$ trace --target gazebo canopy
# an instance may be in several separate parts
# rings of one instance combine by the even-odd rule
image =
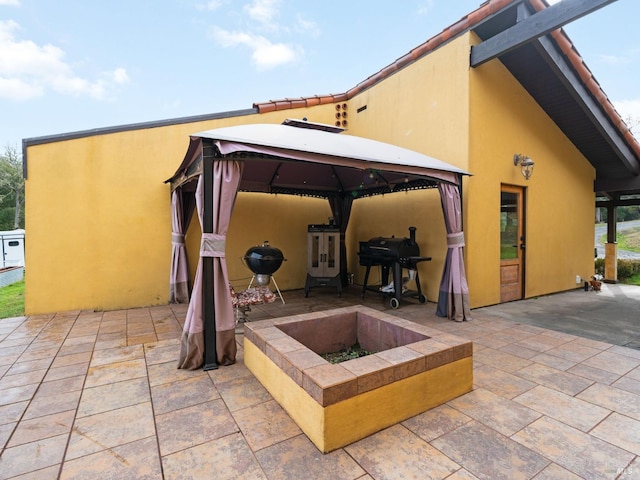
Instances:
[[[346,134],[338,134],[343,130],[332,126],[295,120],[286,120],[284,124],[253,124],[227,127],[196,133],[191,136],[191,143],[183,161],[176,173],[170,180],[174,189],[197,174],[201,141],[206,138],[212,141],[224,157],[251,160],[251,165],[244,169],[239,187],[240,191],[299,194],[320,197],[329,197],[339,192],[357,198],[400,191],[435,187],[441,182],[460,185],[460,175],[469,175],[465,171],[440,160],[411,150],[386,143]]]
[[[340,232],[340,256],[346,258],[344,239],[353,199],[392,192],[438,187],[440,194],[447,232],[447,252],[436,313],[460,321],[471,318],[462,252],[464,241],[460,192],[462,177],[468,173],[454,166],[420,153],[385,143],[350,135],[340,134],[341,130],[332,126],[287,119],[283,125],[255,124],[227,127],[193,134],[185,158],[170,181],[172,189],[172,267],[170,277],[171,299],[187,298],[188,277],[184,235],[191,217],[190,209],[186,206],[188,197],[194,198],[202,228],[200,256],[183,331],[179,368],[195,369],[204,364],[204,370],[234,363],[236,354],[235,327],[225,256],[226,235],[237,192],[242,191],[294,194],[328,198]]]

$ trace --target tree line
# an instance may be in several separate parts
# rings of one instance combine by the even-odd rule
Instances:
[[[616,221],[621,222],[636,220],[640,219],[640,206],[620,206],[616,208]],[[600,223],[607,222],[608,217],[606,208],[596,208],[596,223]]]
[[[10,146],[6,146],[4,152],[0,153],[0,231],[19,229],[24,229],[24,188],[23,165],[22,156],[16,147]]]

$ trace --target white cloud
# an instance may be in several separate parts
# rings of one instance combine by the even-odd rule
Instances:
[[[20,6],[20,0],[0,0],[0,6]]]
[[[124,68],[117,68],[117,69],[112,72],[111,72],[113,79],[114,82],[118,84],[124,84],[129,82],[129,80],[130,80],[126,71]]]
[[[293,63],[298,59],[298,52],[290,46],[285,44],[273,44],[268,41],[254,49],[252,56],[253,59],[259,69],[269,69],[281,65]]]
[[[246,13],[254,20],[264,24],[268,24],[272,23],[274,18],[278,15],[278,8],[282,0],[253,0],[250,4],[243,6]]]
[[[302,47],[295,43],[275,40],[269,37],[276,35],[304,34],[316,37],[320,35],[320,30],[316,23],[305,18],[301,15],[297,15],[294,21],[284,24],[278,22],[282,0],[252,0],[243,6],[239,21],[240,29],[236,30],[226,29],[216,26],[210,27],[209,36],[217,43],[224,48],[245,47],[251,51],[252,62],[258,70],[266,70],[298,62],[305,55]]]
[[[64,60],[65,52],[61,49],[53,45],[38,45],[32,41],[15,39],[14,32],[20,28],[14,20],[0,21],[0,98],[6,98],[16,100],[26,100],[43,95],[49,89],[62,94],[85,95],[98,99],[104,99],[108,97],[115,85],[120,85],[129,81],[125,68],[118,68],[113,71],[103,73],[98,80],[90,81],[75,74],[71,66]]]
[[[302,15],[297,15],[295,28],[298,33],[304,33],[312,35],[314,37],[320,37],[321,31],[316,22],[303,18]]]
[[[252,52],[252,58],[254,63],[258,69],[263,70],[270,69],[278,66],[296,62],[303,54],[302,50],[287,44],[281,43],[274,43],[262,36],[244,32],[233,32],[222,29],[218,27],[213,27],[211,31],[212,36],[222,47],[230,47],[241,45],[248,47]]]
[[[27,100],[39,96],[43,94],[43,90],[42,86],[29,84],[17,78],[3,78],[0,74],[0,98],[5,98],[20,101]]]

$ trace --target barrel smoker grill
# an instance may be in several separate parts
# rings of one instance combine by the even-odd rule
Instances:
[[[365,277],[362,294],[363,299],[367,290],[391,294],[390,304],[393,309],[398,308],[402,297],[408,296],[416,298],[422,303],[426,302],[426,296],[422,293],[417,266],[420,262],[430,261],[431,257],[421,256],[419,247],[415,238],[416,227],[409,227],[410,238],[382,237],[375,237],[366,242],[359,242],[359,264],[366,267]],[[382,286],[368,286],[370,271],[373,266],[381,266]],[[404,289],[403,269],[408,269],[410,278],[415,280],[417,291]],[[393,282],[391,288],[387,288],[390,270],[392,274]]]

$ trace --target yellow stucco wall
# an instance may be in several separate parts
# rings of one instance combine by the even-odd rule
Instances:
[[[463,180],[463,206],[466,244],[465,255],[472,308],[500,302],[500,185],[525,186],[527,232],[525,298],[576,288],[576,275],[586,279],[593,274],[593,182],[596,171],[497,59],[475,69],[468,67],[469,49],[478,39],[472,34],[465,34],[353,99],[349,103],[349,133],[386,141],[428,154],[465,169],[474,175]],[[408,225],[416,225],[421,254],[432,256],[434,261],[420,265],[423,286],[430,300],[436,299],[446,249],[445,232],[439,197],[436,191],[420,191],[355,201],[347,238],[351,252],[357,252],[358,242],[377,235],[405,236]],[[513,164],[513,153],[530,155],[536,163],[533,177],[527,182]],[[365,269],[356,266],[356,280],[363,279]],[[350,256],[350,268],[357,263],[357,257]],[[364,106],[368,107],[360,113],[353,113]]]
[[[27,152],[28,177],[25,183],[26,195],[25,223],[30,238],[26,248],[27,275],[25,297],[26,314],[81,309],[107,310],[168,303],[168,278],[171,246],[170,187],[162,182],[175,173],[188,147],[189,134],[223,126],[250,123],[280,123],[291,112],[275,112],[270,114],[233,117],[202,122],[126,131],[30,146]],[[246,276],[247,269],[237,262],[247,248],[267,238],[287,254],[306,248],[298,245],[300,233],[288,238],[281,225],[285,217],[301,223],[292,227],[293,232],[306,231],[306,218],[321,223],[331,214],[327,202],[296,198],[288,199],[287,214],[283,215],[285,199],[281,196],[262,195],[260,201],[245,199],[241,194],[231,227],[229,242],[230,274],[232,279]],[[300,287],[302,265],[287,261],[278,280],[281,289]],[[316,108],[313,115],[321,121],[333,123],[334,107],[329,105]],[[294,272],[293,277],[284,277],[290,271]]]
[[[321,224],[326,223],[331,214],[330,206],[327,200],[286,195],[268,195],[259,193],[239,192],[229,228],[226,254],[230,280],[235,289],[246,289],[253,273],[243,264],[242,259],[248,248],[268,240],[270,245],[281,249],[286,260],[274,276],[281,290],[300,288],[304,286],[307,270],[306,266],[307,250],[307,225],[313,223]],[[198,225],[190,232],[189,251],[197,252],[199,247],[200,230]],[[195,272],[196,255],[192,255],[191,273]]]
[[[311,223],[326,223],[332,212],[327,200],[284,195],[267,195],[256,193],[241,193],[237,200],[238,215],[232,218],[229,235],[233,238],[243,239],[243,243],[237,242],[228,249],[228,261],[231,279],[246,277],[252,273],[239,261],[249,247],[260,244],[265,240],[269,240],[270,244],[281,249],[287,259],[275,275],[281,289],[299,288],[304,285],[307,271],[306,261],[307,255],[307,225]],[[246,286],[246,282],[241,281],[239,286]]]
[[[349,133],[388,142],[426,154],[464,169],[468,169],[468,71],[469,39],[463,35],[349,101]],[[438,289],[447,248],[445,226],[438,193],[436,189],[393,194],[354,201],[347,239],[350,255],[350,269],[356,272],[356,281],[364,280],[364,267],[358,267],[358,242],[377,236],[409,236],[408,227],[414,225],[421,255],[432,256],[432,261],[419,264],[422,286],[429,301],[437,301]],[[366,105],[365,111],[356,112]]]
[[[463,182],[467,269],[473,308],[499,302],[499,204],[501,184],[526,186],[528,223],[526,297],[574,288],[576,274],[586,278],[593,272],[593,168],[496,59],[474,70],[468,67],[470,45],[477,40],[470,34],[464,34],[346,102],[348,133],[391,143],[435,157],[474,173]],[[334,104],[307,108],[225,118],[194,123],[133,130],[30,146],[28,150],[28,178],[26,182],[26,229],[30,236],[26,248],[26,314],[76,309],[115,309],[167,303],[170,258],[170,191],[164,181],[174,173],[186,150],[190,133],[231,125],[251,123],[280,123],[283,119],[307,117],[309,121],[334,124],[336,111]],[[325,200],[286,196],[240,193],[233,213],[227,244],[228,271],[235,287],[243,288],[251,275],[240,260],[247,248],[265,240],[282,249],[287,260],[276,275],[280,289],[303,288],[306,274],[306,226],[312,223],[325,223],[331,212]],[[365,268],[358,266],[358,242],[377,236],[408,236],[408,226],[416,226],[421,253],[434,259],[419,266],[424,289],[430,301],[436,300],[446,249],[445,228],[437,189],[388,195],[355,201],[347,234],[348,268],[362,282]],[[514,153],[528,154],[536,163],[533,177],[526,182],[511,162]],[[187,236],[188,251],[198,251],[199,223],[193,220]],[[198,258],[189,256],[193,268]]]
[[[500,185],[514,185],[525,188],[526,245],[525,298],[576,288],[576,274],[586,279],[594,273],[594,235],[593,212],[595,199],[593,189],[595,170],[555,124],[497,59],[469,71],[470,87],[470,106],[469,168],[474,175],[466,181],[465,217],[467,240],[466,254],[468,279],[473,306],[500,303]],[[532,177],[527,181],[513,163],[513,156],[517,153],[528,155],[535,163]]]

